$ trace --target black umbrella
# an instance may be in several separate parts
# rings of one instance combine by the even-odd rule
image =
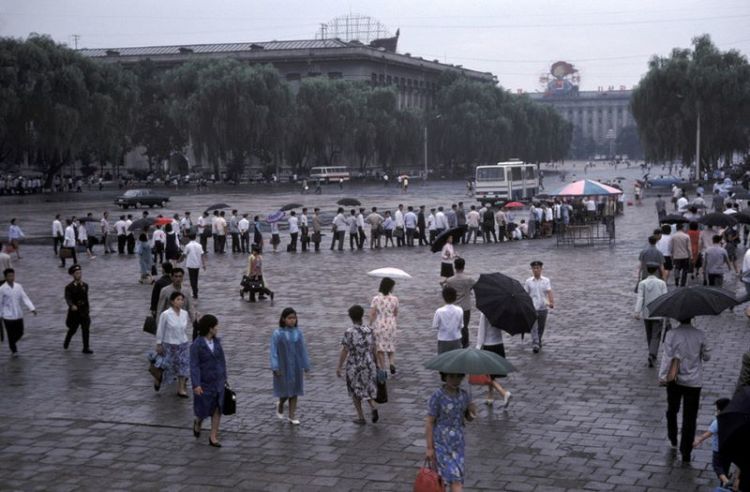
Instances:
[[[156,220],[155,218],[147,217],[148,218],[143,218],[132,222],[132,223],[128,229],[130,231],[140,230],[144,230],[148,228],[153,225]]]
[[[500,328],[512,335],[518,334],[529,333],[537,317],[536,311],[531,298],[518,281],[501,273],[493,273],[489,274],[481,274],[478,280],[473,287],[477,307],[487,318],[492,325]]]
[[[294,203],[290,203],[281,207],[279,210],[284,211],[289,211],[294,209],[303,207],[303,205],[302,204]]]
[[[660,220],[660,223],[671,224],[683,224],[689,222],[689,221],[682,216],[678,214],[669,214],[664,217],[664,218]]]
[[[467,226],[460,226],[458,227],[452,228],[445,231],[436,237],[431,247],[431,250],[433,253],[441,251],[443,247],[446,243],[449,236],[452,236],[455,244],[467,231]]]
[[[214,210],[226,209],[231,208],[231,206],[227,204],[223,203],[219,203],[211,205],[203,212],[210,212]]]
[[[620,176],[621,177],[616,177],[613,179],[618,180],[624,180],[628,178],[624,177]]]
[[[749,224],[750,224],[750,215],[747,214],[743,212],[738,212],[740,213],[733,214],[732,217],[736,219],[738,223]]]
[[[98,222],[99,220],[99,219],[92,217],[82,217],[78,219],[79,223],[84,224],[82,223],[93,222]]]
[[[750,195],[747,191],[743,191],[733,195],[732,198],[738,200],[746,200],[750,199]]]
[[[743,386],[737,391],[729,404],[722,413],[718,414],[719,442],[719,451],[722,456],[734,463],[743,470],[750,467],[750,421],[750,386]]]
[[[343,198],[339,200],[338,199],[337,204],[343,206],[360,206],[361,204],[362,203],[358,200],[353,198]]]
[[[705,225],[712,226],[727,227],[735,225],[737,223],[737,219],[734,218],[730,215],[722,213],[710,213],[700,218],[698,221],[699,222]]]
[[[727,290],[715,287],[691,286],[676,289],[655,299],[647,306],[650,316],[657,317],[666,317],[678,320],[684,320],[703,315],[716,315],[729,308],[739,304],[733,293]]]

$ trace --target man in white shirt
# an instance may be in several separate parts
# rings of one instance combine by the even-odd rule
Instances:
[[[185,265],[188,271],[190,284],[192,291],[192,297],[196,300],[198,297],[198,281],[200,268],[202,267],[205,273],[206,269],[205,254],[201,245],[196,239],[196,235],[191,232],[189,236],[190,241],[185,247],[183,254]]]
[[[441,205],[435,215],[435,226],[436,236],[449,228],[448,220],[443,211],[443,207]]]
[[[541,275],[543,267],[543,261],[535,260],[530,263],[533,276],[528,278],[524,284],[524,288],[531,298],[537,313],[537,321],[531,329],[533,353],[538,353],[542,346],[542,340],[547,318],[548,310],[554,308],[554,301],[550,282],[548,278]]]
[[[240,239],[240,249],[242,253],[248,253],[250,249],[249,244],[249,235],[250,223],[247,218],[249,214],[243,214],[242,218],[238,222],[237,226]],[[303,249],[304,251],[304,244]]]
[[[299,218],[300,237],[301,247],[302,252],[306,252],[307,250],[310,239],[309,234],[309,230],[307,212],[307,208],[303,208],[301,214]]]
[[[358,249],[362,249],[366,239],[365,228],[365,220],[364,216],[365,208],[359,208],[359,211],[357,215],[356,220],[358,232],[358,241],[357,245]]]
[[[442,296],[446,304],[435,311],[432,326],[433,329],[437,330],[437,350],[439,354],[453,350],[462,348],[461,329],[463,325],[464,314],[462,309],[454,304],[457,298],[457,291],[451,286],[443,287]]]
[[[62,224],[60,220],[60,214],[57,214],[54,219],[52,225],[52,229],[53,245],[55,256],[58,256],[59,248],[63,241],[64,232]]]
[[[417,215],[414,213],[413,206],[408,206],[406,214],[404,216],[404,224],[406,239],[406,244],[409,248],[414,246],[414,239],[416,234],[417,228]]]
[[[100,221],[100,228],[102,237],[102,241],[104,248],[104,255],[114,253],[114,249],[112,247],[110,239],[111,237],[110,231],[109,214],[108,212],[104,212]]]
[[[335,229],[331,246],[330,250],[334,250],[336,242],[338,240],[338,250],[343,251],[344,240],[348,225],[346,219],[344,215],[344,210],[341,206],[337,211],[337,215],[335,217],[333,221],[333,225]]]
[[[66,226],[64,234],[63,243],[61,249],[65,249],[73,260],[73,264],[77,264],[76,245],[76,234],[72,219],[66,219]],[[64,253],[61,251],[60,255],[61,263],[60,267],[63,268],[66,266],[66,257],[63,257]]]
[[[225,253],[226,240],[227,228],[227,223],[225,217],[225,212],[221,211],[218,217],[215,217],[214,222],[216,233],[215,242],[218,242],[218,247],[217,251],[220,255]]]
[[[12,268],[4,269],[3,275],[5,282],[0,288],[0,318],[2,318],[8,337],[9,347],[12,353],[13,357],[17,357],[17,342],[22,338],[24,330],[24,324],[22,302],[35,316],[37,313],[33,304],[25,292],[21,284],[15,283],[15,272]]]
[[[437,235],[437,226],[435,212],[436,208],[431,208],[429,214],[427,218],[427,228],[429,236],[429,244],[433,243],[435,238]]]
[[[4,252],[3,245],[0,241],[0,272],[4,272],[7,269],[13,269],[10,255]],[[4,279],[0,279],[0,285],[4,284]]]
[[[181,233],[184,238],[189,239],[189,236],[192,231],[192,222],[189,211],[186,211],[183,218],[181,219],[179,224]]]
[[[299,232],[299,222],[296,216],[296,211],[292,210],[288,219],[288,224],[290,236],[290,242],[287,248],[287,252],[296,252],[297,248],[297,244]]]
[[[502,207],[495,213],[495,222],[497,226],[498,230],[497,242],[505,242],[507,235],[507,227],[508,219],[506,213]]]
[[[208,238],[211,232],[210,218],[209,217],[208,212],[204,212],[202,216],[198,220],[197,224],[198,236],[200,239],[201,246],[202,246],[205,253],[207,250],[207,244]]]
[[[125,222],[126,240],[127,250],[127,254],[131,255],[135,253],[135,241],[134,232],[130,230],[130,225],[131,227],[133,221],[132,219],[132,215],[128,214]]]
[[[154,263],[160,264],[164,262],[164,256],[167,236],[160,226],[157,225],[152,235],[152,246],[154,261]]]
[[[473,242],[473,244],[476,244],[479,227],[480,214],[476,209],[476,205],[470,205],[470,211],[466,215],[466,220],[468,231],[466,238],[466,243]]]
[[[404,221],[403,204],[399,204],[397,209],[394,215],[395,226],[396,246],[399,247],[404,246],[405,243],[404,238],[404,228],[405,226]]]
[[[232,253],[237,253],[241,252],[240,239],[239,229],[238,225],[239,221],[238,211],[236,210],[232,210],[232,214],[229,220],[229,232],[231,236],[232,240]]]

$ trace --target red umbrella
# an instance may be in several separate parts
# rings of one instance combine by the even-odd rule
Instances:
[[[522,203],[514,201],[515,202],[510,202],[505,204],[504,207],[507,208],[522,208],[525,206]]]
[[[167,217],[159,217],[154,221],[153,225],[157,225],[161,226],[172,223],[174,219]]]

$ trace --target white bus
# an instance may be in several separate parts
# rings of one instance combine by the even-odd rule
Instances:
[[[347,167],[343,166],[322,166],[320,167],[315,167],[311,168],[309,178],[310,180],[315,181],[319,180],[324,183],[336,183],[343,179],[343,181],[349,181],[351,176]]]
[[[533,198],[539,191],[539,181],[537,168],[536,164],[527,164],[519,160],[512,160],[505,162],[499,162],[494,165],[484,165],[476,167],[475,182],[475,197],[479,202],[510,201],[515,201]]]

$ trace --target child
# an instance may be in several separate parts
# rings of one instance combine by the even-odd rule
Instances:
[[[302,332],[297,326],[297,314],[293,308],[288,307],[282,311],[278,327],[273,333],[270,348],[270,363],[273,374],[273,381],[274,395],[279,399],[276,409],[276,415],[280,420],[284,419],[283,411],[285,402],[289,399],[289,415],[287,420],[294,425],[299,425],[300,421],[295,416],[297,397],[304,394],[304,379],[303,370],[306,374],[310,368],[309,359]]]
[[[433,329],[437,330],[438,339],[437,348],[438,354],[453,350],[462,348],[461,329],[463,325],[463,310],[454,304],[457,298],[457,293],[456,289],[450,286],[443,287],[442,296],[446,304],[435,311],[432,325]]]
[[[714,471],[720,480],[722,487],[729,487],[730,481],[727,475],[729,471],[730,464],[719,455],[718,428],[718,421],[715,417],[709,426],[709,430],[696,438],[693,444],[693,448],[697,448],[701,443],[709,438],[712,438],[712,463]],[[729,398],[721,398],[715,401],[716,411],[716,416],[723,412],[730,402]]]
[[[435,463],[440,476],[450,487],[450,492],[459,492],[463,490],[464,474],[464,452],[465,444],[463,428],[464,422],[473,420],[476,415],[476,410],[467,392],[460,387],[464,374],[441,374],[441,379],[446,383],[434,392],[429,401],[426,423],[426,458]]]

